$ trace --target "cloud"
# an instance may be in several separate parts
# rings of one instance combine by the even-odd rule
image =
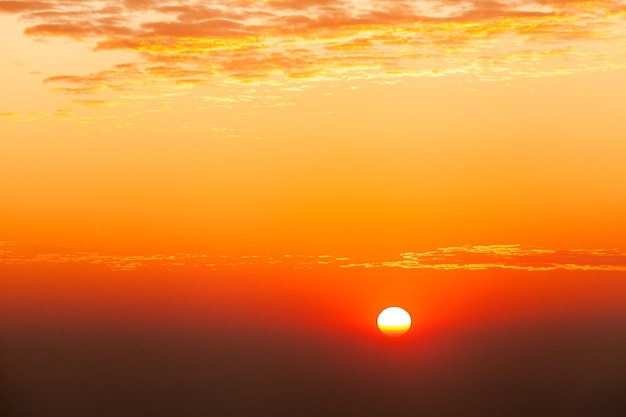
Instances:
[[[47,2],[35,1],[0,1],[0,13],[17,13],[30,12],[40,10],[47,10],[53,7],[51,3]]]
[[[85,1],[62,0],[58,1],[0,1],[0,12],[17,14],[25,24],[24,35],[38,38],[66,38],[89,43],[95,51],[124,50],[136,53],[133,70],[122,71],[118,68],[91,75],[74,75],[73,87],[58,87],[59,91],[71,94],[84,94],[117,87],[128,88],[145,78],[155,76],[161,81],[174,85],[210,82],[250,82],[283,83],[287,80],[318,80],[350,78],[382,78],[431,74],[466,73],[489,79],[525,76],[545,76],[577,71],[611,69],[626,66],[623,50],[625,34],[626,1],[590,0],[526,0],[512,1],[466,0],[433,1],[389,0],[234,0],[212,1],[180,0],[176,1],[134,0]],[[513,57],[521,51],[530,51],[537,60],[516,69]],[[566,60],[550,52],[574,47],[583,53]],[[611,41],[612,48],[599,52],[588,42]],[[482,63],[500,61],[505,63],[496,68]],[[65,82],[69,79],[50,77],[46,82]],[[155,75],[150,69],[155,67],[164,69]],[[116,82],[110,82],[111,70],[116,76]]]
[[[400,259],[373,263],[352,263],[344,267],[390,268],[457,270],[510,269],[532,271],[569,270],[604,271],[626,271],[626,252],[615,249],[550,249],[515,245],[499,245],[447,247],[425,252],[408,252],[400,255]]]
[[[115,103],[111,101],[103,100],[73,100],[72,103],[80,105],[86,107],[98,108],[101,107],[112,107]]]
[[[148,268],[164,268],[170,270],[190,268],[199,271],[226,270],[236,268],[283,266],[299,269],[312,269],[316,267],[330,267],[349,262],[349,258],[336,257],[329,255],[284,255],[280,256],[258,255],[246,255],[238,256],[176,253],[175,254],[122,255],[93,252],[46,252],[34,249],[46,245],[42,242],[0,242],[0,265],[70,265],[75,264],[101,266],[111,270],[120,271],[138,270]]]
[[[119,26],[101,24],[83,21],[76,21],[78,22],[47,24],[40,24],[28,27],[23,31],[26,35],[46,37],[67,37],[77,39],[81,39],[93,36],[111,36],[130,35],[131,31],[127,28]]]
[[[133,255],[121,255],[92,252],[74,252],[68,251],[53,253],[37,250],[38,242],[0,242],[3,265],[54,264],[78,264],[99,265],[114,270],[132,270],[157,267],[169,269],[192,268],[199,270],[221,270],[240,267],[265,268],[271,266],[279,266],[296,269],[337,268],[393,268],[416,269],[457,270],[475,270],[506,269],[526,271],[575,270],[588,271],[626,271],[626,252],[616,249],[553,249],[512,245],[472,245],[438,248],[431,251],[402,253],[397,260],[369,262],[359,262],[347,257],[328,255],[318,255],[288,254],[280,256],[260,255],[229,256],[192,253]]]

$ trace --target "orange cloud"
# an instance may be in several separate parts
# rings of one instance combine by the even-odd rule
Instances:
[[[73,100],[73,103],[78,104],[82,106],[89,107],[109,107],[113,105],[113,102],[104,100]]]
[[[552,67],[541,67],[542,59],[513,71],[506,64],[498,67],[475,65],[486,62],[504,62],[521,51],[535,51],[534,56],[554,60],[559,58],[548,53],[575,45],[584,52],[583,42],[612,39],[617,51],[623,43],[623,24],[626,2],[601,0],[523,0],[516,2],[473,0],[434,1],[388,0],[335,1],[331,0],[227,0],[208,3],[201,1],[110,0],[104,4],[94,0],[85,1],[31,2],[0,1],[0,12],[18,14],[27,25],[25,35],[40,37],[64,37],[92,43],[94,51],[119,49],[136,52],[137,56],[132,72],[113,69],[117,79],[113,83],[107,72],[72,79],[72,87],[59,87],[59,91],[77,94],[130,85],[154,73],[146,68],[157,65],[165,69],[157,76],[174,84],[186,83],[201,84],[218,78],[244,82],[255,81],[278,82],[282,79],[342,78],[349,72],[352,78],[372,78],[420,74],[473,73],[486,78],[561,74],[567,66],[579,72],[586,67],[571,57]],[[626,66],[624,55],[605,51],[613,62],[607,68]],[[50,77],[47,82],[69,82],[69,78]]]
[[[0,1],[0,13],[18,13],[29,12],[39,10],[46,10],[52,8],[53,6],[51,3],[38,1]]]
[[[43,24],[35,25],[27,28],[23,31],[27,35],[48,37],[57,36],[68,37],[78,39],[93,36],[105,36],[126,35],[132,32],[128,29],[123,27],[111,25],[97,24],[81,21],[71,23]]]
[[[535,271],[560,270],[593,270],[626,271],[626,253],[615,249],[567,249],[561,250],[531,247],[526,247],[515,244],[513,245],[491,245],[481,246],[469,245],[458,247],[439,248],[433,251],[404,253],[399,260],[370,263],[350,264],[345,267],[375,267],[419,269],[435,269],[450,270],[465,269],[469,270],[508,269]]]
[[[244,266],[264,267],[274,265],[289,267],[296,269],[308,269],[321,266],[339,268],[396,268],[413,269],[468,270],[506,269],[530,271],[571,270],[600,271],[626,271],[626,252],[615,249],[551,249],[513,245],[469,245],[457,247],[448,247],[422,252],[410,252],[402,254],[398,260],[372,262],[358,262],[346,257],[326,255],[294,255],[288,254],[280,256],[258,255],[229,256],[225,255],[211,255],[198,253],[188,254],[117,255],[94,252],[73,252],[56,253],[32,252],[37,242],[0,242],[3,254],[2,262],[7,265],[52,263],[61,264],[69,263],[98,264],[113,270],[132,270],[150,267],[187,268],[218,270]]]

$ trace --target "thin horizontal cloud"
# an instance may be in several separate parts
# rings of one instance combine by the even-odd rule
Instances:
[[[48,10],[52,6],[50,2],[34,1],[0,1],[0,13],[18,13],[31,12],[41,10]]]
[[[66,37],[78,39],[82,39],[86,37],[95,36],[113,36],[128,35],[132,34],[131,30],[125,27],[108,24],[101,24],[84,21],[78,21],[76,22],[44,24],[40,24],[28,27],[24,31],[25,35],[44,37]]]
[[[58,252],[46,253],[32,249],[37,247],[37,243],[21,242],[0,242],[0,265],[68,264],[98,265],[113,270],[135,270],[149,268],[164,268],[170,270],[192,268],[197,271],[226,270],[234,268],[250,267],[254,269],[278,266],[296,269],[316,269],[321,267],[342,268],[388,268],[454,270],[477,270],[504,269],[528,271],[575,270],[588,271],[626,271],[626,252],[616,249],[553,249],[530,247],[519,245],[473,245],[439,248],[431,251],[402,253],[397,260],[370,262],[359,262],[347,257],[331,255],[316,255],[288,254],[276,256],[268,255],[251,255],[235,256],[194,253],[122,255],[93,252]]]
[[[225,270],[250,267],[286,266],[296,269],[311,269],[318,267],[337,265],[346,263],[349,258],[326,255],[292,255],[288,254],[279,256],[261,255],[245,255],[239,256],[178,253],[174,254],[124,255],[91,252],[71,252],[65,253],[57,252],[43,253],[39,251],[34,251],[33,247],[38,247],[38,242],[0,242],[0,265],[72,265],[77,264],[84,265],[101,266],[113,271],[128,271],[149,268],[159,268],[169,270],[185,269],[192,268],[196,271],[208,271]]]
[[[79,105],[86,107],[111,107],[115,105],[115,102],[111,101],[103,100],[73,100],[72,102]]]
[[[371,263],[352,263],[344,266],[348,267],[387,268],[426,269],[449,270],[472,270],[507,269],[533,271],[568,270],[603,271],[626,271],[626,252],[615,249],[551,249],[531,247],[516,245],[499,245],[447,247],[425,252],[411,252],[403,253],[398,260],[394,260]]]

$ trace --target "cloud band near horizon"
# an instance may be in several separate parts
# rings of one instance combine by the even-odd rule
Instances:
[[[112,270],[134,270],[152,267],[165,267],[169,269],[193,267],[203,271],[229,269],[243,267],[262,268],[276,266],[288,267],[296,269],[312,269],[322,267],[355,268],[387,268],[453,270],[481,270],[504,269],[526,271],[551,271],[555,270],[584,271],[626,271],[626,252],[618,249],[553,249],[525,246],[517,244],[503,245],[470,245],[438,248],[432,251],[414,252],[407,252],[400,255],[399,259],[373,262],[360,261],[347,257],[328,255],[214,255],[197,253],[155,254],[136,254],[126,255],[92,252],[51,252],[33,251],[37,245],[32,242],[0,242],[0,265],[67,264],[100,265]]]

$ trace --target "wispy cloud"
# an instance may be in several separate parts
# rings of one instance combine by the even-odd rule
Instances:
[[[471,270],[508,269],[532,271],[567,270],[608,271],[626,271],[626,252],[615,249],[550,249],[515,245],[499,245],[447,247],[425,252],[409,252],[401,254],[400,259],[371,263],[351,263],[344,267],[391,268],[427,269],[450,270]]]
[[[0,12],[17,14],[24,23],[26,36],[44,39],[61,37],[90,43],[94,50],[126,50],[136,53],[137,61],[93,74],[50,77],[45,81],[59,85],[58,90],[70,94],[84,94],[107,90],[131,89],[136,84],[147,84],[146,80],[199,85],[210,82],[250,82],[284,83],[288,81],[353,78],[378,79],[453,73],[474,74],[486,79],[526,76],[545,76],[577,71],[609,69],[626,66],[624,54],[626,4],[625,0],[530,0],[508,1],[460,0],[437,1],[383,0],[233,0],[211,1],[179,0],[172,1],[138,0],[81,1],[62,0],[58,1],[0,1]],[[586,44],[599,40],[605,42],[601,52]]]
[[[402,253],[398,259],[374,262],[356,261],[346,256],[289,254],[281,255],[242,255],[238,256],[195,253],[118,255],[95,252],[43,252],[35,249],[46,245],[30,242],[0,242],[0,265],[69,264],[98,265],[114,270],[135,270],[147,268],[164,268],[170,270],[185,268],[191,268],[197,271],[224,270],[235,268],[249,267],[253,269],[278,266],[296,269],[316,269],[322,267],[345,268],[389,268],[455,270],[474,270],[505,269],[529,271],[572,270],[593,271],[626,271],[626,252],[616,249],[551,249],[513,245],[473,245],[439,248],[431,251]]]
[[[103,100],[73,100],[73,103],[86,107],[110,107],[115,105],[115,102]]]
[[[0,251],[0,265],[60,265],[75,264],[101,266],[114,271],[128,271],[149,268],[162,268],[168,270],[173,270],[185,268],[192,268],[196,271],[226,270],[234,268],[254,267],[283,266],[291,267],[295,269],[312,269],[316,267],[345,264],[350,258],[335,257],[328,255],[284,255],[280,256],[258,255],[246,255],[238,256],[176,253],[176,254],[123,255],[100,253],[96,252],[44,253],[36,253],[29,250],[23,250],[25,245],[5,243],[0,246],[5,248]]]

